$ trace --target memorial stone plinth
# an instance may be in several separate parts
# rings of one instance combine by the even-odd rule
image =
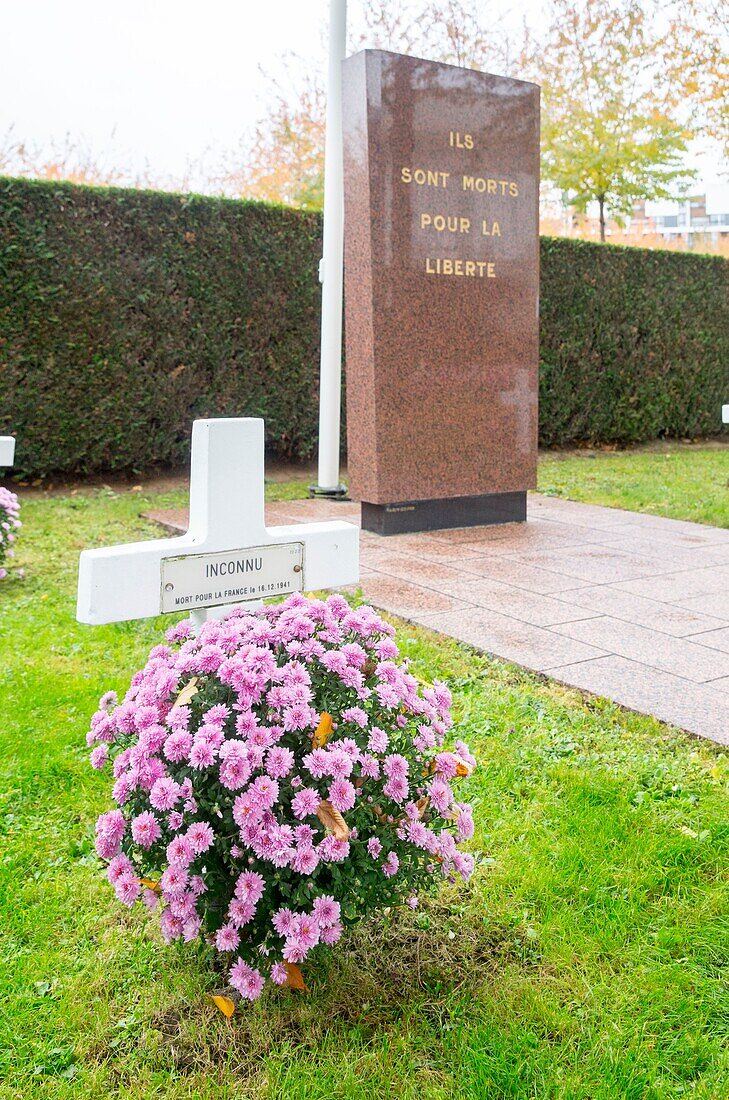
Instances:
[[[369,49],[344,62],[345,206],[345,295],[349,479],[351,496],[362,501],[363,527],[383,534],[526,519],[526,490],[536,485],[538,369],[538,285],[539,89],[530,83]]]

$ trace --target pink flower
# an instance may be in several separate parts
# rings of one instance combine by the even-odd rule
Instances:
[[[208,823],[202,822],[195,822],[187,830],[186,837],[194,853],[199,854],[206,852],[213,844],[215,837],[214,831]]]
[[[279,797],[279,783],[266,775],[261,775],[253,782],[253,791],[258,802],[262,806],[266,808],[272,807]]]
[[[264,984],[264,979],[260,972],[250,967],[239,957],[231,969],[229,976],[230,983],[240,994],[244,998],[252,1001],[257,999],[261,994]]]
[[[265,887],[265,881],[262,875],[256,872],[248,871],[243,873],[238,877],[235,889],[235,894],[237,898],[244,901],[248,901],[255,905],[260,899],[263,894]]]
[[[218,930],[215,936],[216,947],[221,951],[226,952],[233,951],[238,945],[240,941],[240,935],[236,928],[231,925],[223,925]]]
[[[163,751],[166,758],[172,762],[178,762],[188,759],[192,743],[192,736],[187,732],[182,730],[171,734],[166,739],[163,746]]]
[[[281,986],[286,984],[288,980],[288,972],[285,966],[281,963],[274,963],[271,967],[270,973],[271,979],[274,983]]]
[[[140,895],[141,887],[139,880],[134,875],[124,874],[115,882],[115,892],[117,897],[124,905],[129,906],[133,905]]]
[[[285,709],[283,715],[283,728],[287,731],[294,731],[312,729],[318,724],[319,716],[316,710],[307,703],[296,703]]]
[[[433,807],[439,814],[444,815],[448,812],[452,799],[452,792],[449,784],[439,777],[435,777],[432,781],[428,789],[428,793]]]
[[[237,898],[233,898],[228,908],[228,918],[231,924],[236,928],[242,927],[250,921],[255,914],[256,908],[255,904],[249,901],[242,901]]]
[[[320,935],[320,928],[318,922],[314,916],[308,916],[304,914],[299,916],[295,921],[292,938],[296,940],[308,951],[318,943]]]
[[[178,835],[167,846],[166,853],[169,863],[183,867],[188,867],[194,858],[195,852],[193,846],[190,841],[186,836]]]
[[[393,754],[386,757],[383,762],[383,772],[390,778],[405,778],[409,770],[409,765],[407,759],[403,756],[399,754]]]
[[[290,963],[297,964],[302,962],[308,952],[307,948],[296,938],[291,938],[286,941],[282,952],[284,959]]]
[[[120,878],[133,875],[134,871],[133,865],[127,856],[123,854],[119,854],[112,858],[107,868],[107,878],[111,885],[115,885]]]
[[[160,885],[165,895],[173,895],[182,893],[187,885],[188,881],[188,871],[178,865],[174,864],[169,866],[162,876],[160,881]]]
[[[385,731],[377,727],[373,727],[368,738],[368,747],[371,753],[382,753],[386,751],[389,743],[389,739]]]
[[[158,820],[154,814],[149,811],[144,811],[131,820],[131,831],[134,841],[143,848],[147,849],[158,840],[161,834],[161,828]]]
[[[346,812],[354,806],[356,799],[356,790],[353,784],[347,779],[336,779],[329,788],[329,799],[334,807],[340,812]]]
[[[328,771],[331,776],[338,778],[346,778],[353,772],[354,760],[350,754],[337,748],[333,748],[328,751]]]
[[[209,739],[205,737],[196,737],[189,754],[190,765],[194,768],[199,770],[210,767],[214,764],[217,755],[217,751]]]
[[[146,887],[142,892],[142,899],[144,904],[149,911],[153,911],[158,907],[159,899],[156,892]]]
[[[298,873],[304,875],[311,875],[319,863],[319,857],[313,846],[309,845],[298,849],[291,862],[292,868]]]
[[[408,784],[406,779],[398,776],[394,776],[383,785],[383,793],[400,805],[408,797],[409,789]]]
[[[107,761],[108,757],[108,747],[106,744],[102,744],[95,747],[90,754],[90,761],[91,767],[97,770],[102,770]]]
[[[267,750],[266,757],[266,770],[269,776],[275,779],[282,778],[290,773],[294,764],[294,755],[292,751],[280,746],[275,746]]]
[[[179,785],[172,779],[168,777],[164,777],[155,781],[150,792],[149,799],[152,806],[159,810],[165,810],[172,809],[181,796],[181,791]]]
[[[399,868],[399,857],[391,850],[382,866],[383,874],[387,877],[391,877],[396,874]]]
[[[474,868],[474,859],[473,854],[456,851],[453,855],[453,864],[456,870],[464,880],[468,880],[472,873]]]
[[[113,810],[99,816],[96,825],[96,829],[97,835],[103,835],[114,841],[120,841],[124,834],[126,829],[126,823],[122,812],[118,810]]]
[[[379,839],[375,837],[371,837],[367,843],[367,848],[371,857],[375,859],[379,856],[382,850],[382,844]]]
[[[295,925],[295,915],[292,910],[285,908],[280,908],[274,915],[272,921],[274,928],[279,935],[286,937],[290,936]]]
[[[342,711],[341,718],[343,722],[347,722],[355,724],[364,730],[367,727],[368,719],[366,712],[362,708],[354,706],[346,709]]]
[[[328,927],[322,929],[320,938],[322,943],[330,946],[338,942],[342,935],[343,929],[342,923],[338,921]]]
[[[340,917],[340,905],[334,898],[328,895],[321,895],[314,900],[312,911],[319,925],[323,928],[325,928],[337,922]]]
[[[317,748],[303,758],[303,764],[315,779],[320,779],[329,773],[329,755],[327,751],[321,748]]]
[[[298,791],[292,800],[291,806],[294,816],[299,820],[315,814],[321,801],[321,797],[315,789],[309,787],[305,787]]]
[[[364,754],[361,759],[361,774],[367,778],[376,779],[380,778],[380,764],[378,759],[372,755]]]
[[[336,839],[333,835],[326,835],[317,848],[320,859],[326,862],[343,862],[348,856],[350,852],[350,845],[348,841]]]

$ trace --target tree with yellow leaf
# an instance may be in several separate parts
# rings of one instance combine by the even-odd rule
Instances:
[[[531,69],[543,88],[542,169],[544,177],[562,193],[564,203],[583,213],[591,203],[597,204],[602,241],[608,215],[619,221],[631,213],[636,200],[674,197],[692,179],[684,164],[692,129],[677,90],[666,78],[666,60],[670,52],[670,30],[665,23],[662,32],[647,5],[631,0],[552,0],[551,19],[545,40],[532,50]]]

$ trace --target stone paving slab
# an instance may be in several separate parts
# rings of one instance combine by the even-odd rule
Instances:
[[[729,530],[530,494],[528,523],[383,537],[361,533],[361,588],[366,599],[378,607],[581,689],[723,744],[729,744]],[[359,522],[359,504],[300,499],[267,505],[268,525],[338,518]],[[187,529],[187,512],[169,511],[147,515],[176,534]]]

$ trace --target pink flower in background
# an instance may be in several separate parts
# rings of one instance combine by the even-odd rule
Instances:
[[[18,497],[4,486],[0,486],[0,579],[4,579],[9,575],[8,571],[3,565],[4,559],[12,559],[15,551],[11,548],[15,540],[14,532],[22,526],[19,516],[20,508]],[[23,571],[18,569],[17,574],[22,575]]]

